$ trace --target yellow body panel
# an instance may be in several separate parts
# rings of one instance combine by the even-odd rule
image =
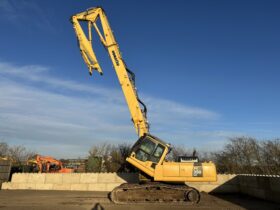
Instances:
[[[155,169],[154,180],[157,181],[164,181],[185,182],[213,182],[217,180],[216,168],[214,164],[211,162],[205,162],[201,163],[202,171],[202,175],[201,177],[197,176],[197,177],[193,175],[194,167],[195,167],[195,163],[175,162],[165,162],[161,165],[157,165]]]
[[[154,181],[178,182],[214,182],[217,180],[216,167],[214,163],[210,162],[206,162],[200,163],[202,168],[202,176],[195,177],[193,173],[196,163],[174,162],[164,162],[161,164],[156,164],[154,169],[152,166],[152,162],[148,161],[144,162],[140,161],[134,157],[127,157],[127,161],[143,172],[150,176],[154,178]]]
[[[139,160],[134,157],[131,156],[126,159],[127,163],[128,162],[137,168],[141,171],[152,177],[154,177],[155,172],[154,168],[151,167],[152,163],[149,161],[143,162]]]

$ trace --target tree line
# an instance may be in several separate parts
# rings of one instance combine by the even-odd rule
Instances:
[[[235,174],[255,174],[276,175],[280,175],[280,139],[268,140],[263,140],[261,141],[251,137],[235,137],[229,139],[222,148],[221,150],[213,152],[198,151],[195,149],[189,149],[183,146],[174,146],[167,158],[168,161],[177,161],[180,156],[197,156],[202,161],[213,161],[216,165],[218,173]],[[129,153],[131,146],[132,145],[126,144],[113,145],[108,143],[102,143],[104,144],[95,145],[90,149],[86,168],[88,172],[135,172],[135,168],[131,167],[125,160]]]
[[[16,166],[23,166],[29,158],[30,158],[36,154],[25,147],[21,145],[12,145],[14,146],[9,145],[5,142],[0,142],[0,158],[6,158],[10,160],[12,160],[13,165]]]
[[[194,149],[187,148],[183,146],[174,146],[167,158],[168,161],[176,161],[181,156],[197,156],[202,161],[213,161],[216,165],[218,173],[239,174],[255,174],[276,175],[280,175],[280,139],[266,140],[261,140],[261,141],[251,137],[236,137],[228,139],[221,150],[213,152],[198,151]],[[125,161],[130,152],[131,144],[126,143],[118,144],[103,143],[92,146],[86,159],[86,172],[136,172],[135,168]],[[7,157],[13,161],[13,165],[22,166],[31,157],[36,154],[23,146],[10,146],[4,142],[0,142],[0,157]]]
[[[212,153],[210,157],[216,163],[218,172],[221,173],[244,174],[255,174],[276,175],[280,175],[280,139],[268,140],[259,141],[254,138],[248,137],[238,137],[234,138],[230,138],[221,151]]]

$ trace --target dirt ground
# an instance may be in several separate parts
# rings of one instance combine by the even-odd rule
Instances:
[[[63,191],[42,191],[20,190],[2,190],[0,193],[0,209],[39,209],[37,210],[62,209],[68,210],[77,209],[102,210],[140,210],[144,209],[146,210],[153,209],[151,210],[188,209],[200,210],[218,209],[228,210],[245,209],[276,210],[280,210],[280,204],[265,201],[239,195],[212,195],[202,194],[201,202],[195,206],[186,205],[164,204],[148,204],[126,205],[116,205],[110,202],[108,198],[108,193],[104,192],[85,192]]]

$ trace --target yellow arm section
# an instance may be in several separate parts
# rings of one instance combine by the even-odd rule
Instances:
[[[139,136],[143,136],[144,134],[149,132],[149,128],[145,114],[141,108],[139,103],[143,104],[138,98],[136,89],[134,85],[133,79],[129,75],[129,71],[126,66],[123,60],[117,43],[115,39],[104,11],[102,8],[98,7],[92,8],[84,12],[79,13],[71,17],[71,21],[73,25],[79,43],[79,47],[83,58],[88,68],[91,75],[93,70],[97,70],[102,75],[102,70],[96,58],[92,45],[92,27],[95,29],[102,43],[107,50],[111,59],[118,78],[128,106],[129,108],[133,123],[137,133]],[[80,24],[80,21],[85,21],[88,25],[88,38],[85,34]],[[96,21],[100,20],[100,24],[102,28],[101,32],[98,26]]]

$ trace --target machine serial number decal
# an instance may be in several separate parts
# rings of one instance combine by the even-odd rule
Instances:
[[[193,171],[193,177],[202,177],[203,175],[203,171],[202,166],[194,166]]]

